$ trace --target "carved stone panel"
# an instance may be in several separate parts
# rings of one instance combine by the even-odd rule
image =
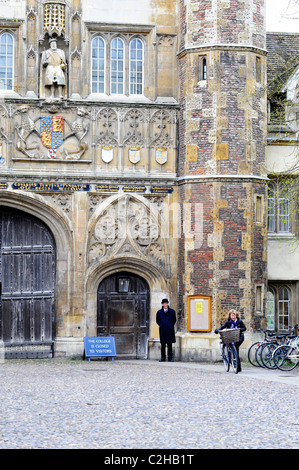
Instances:
[[[117,256],[122,256],[143,258],[160,267],[165,266],[167,253],[167,249],[165,241],[162,237],[157,215],[151,210],[146,202],[129,195],[127,195],[115,201],[103,210],[96,220],[90,241],[88,254],[89,258],[89,264],[101,263]]]
[[[26,105],[21,105],[16,111],[14,117],[14,128],[15,158],[71,160],[81,160],[86,158],[89,146],[90,118],[87,111],[84,107],[79,107],[75,109],[68,109],[65,113],[63,109],[57,109],[54,105],[50,106],[46,106],[41,109],[35,108],[31,108]]]

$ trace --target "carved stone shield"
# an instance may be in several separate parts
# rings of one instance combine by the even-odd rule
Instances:
[[[112,161],[113,157],[113,147],[111,146],[103,146],[102,149],[102,160],[106,163],[108,163]]]
[[[139,162],[140,160],[140,148],[138,147],[132,147],[130,148],[129,149],[129,159],[131,163],[135,164]]]
[[[41,118],[40,128],[41,134],[41,140],[44,146],[49,149],[55,149],[62,145],[64,138],[64,120],[62,116],[56,116],[48,115]]]
[[[157,148],[156,151],[156,161],[161,165],[163,165],[167,160],[167,148]]]

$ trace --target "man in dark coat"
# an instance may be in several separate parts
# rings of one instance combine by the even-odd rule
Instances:
[[[161,347],[161,358],[160,362],[164,362],[166,359],[166,345],[167,343],[168,361],[173,362],[172,343],[176,343],[175,335],[174,326],[176,322],[176,315],[175,310],[169,307],[167,298],[161,300],[162,308],[157,312],[156,317],[156,321],[159,326],[159,330]]]

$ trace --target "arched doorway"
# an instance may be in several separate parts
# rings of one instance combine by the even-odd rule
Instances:
[[[56,255],[55,242],[52,234],[48,228],[43,222],[31,215],[9,207],[0,206],[0,246],[1,250],[0,259],[0,339],[4,344],[5,357],[14,358],[52,357],[52,346],[55,333],[55,287]]]
[[[100,284],[98,288],[97,336],[105,336],[112,335],[115,339],[117,356],[123,358],[128,358],[147,359],[147,345],[149,333],[149,304],[150,294],[149,287],[146,281],[138,276],[128,272],[120,272],[112,275],[104,279]]]

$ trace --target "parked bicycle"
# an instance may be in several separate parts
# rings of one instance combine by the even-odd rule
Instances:
[[[277,368],[283,371],[290,371],[294,369],[299,363],[299,334],[295,338],[291,338],[289,344],[283,345],[277,347],[273,354],[273,360]]]
[[[283,369],[280,370],[291,370],[296,367],[297,363],[296,358],[296,350],[291,354],[289,347],[297,348],[298,342],[299,344],[298,323],[295,326],[290,328],[291,332],[276,333],[271,330],[261,330],[264,334],[264,340],[252,344],[248,351],[248,359],[251,364],[257,367],[262,367],[270,369],[280,368],[280,365]],[[288,353],[292,359],[287,362],[285,359]]]
[[[272,369],[276,368],[273,358],[273,354],[277,347],[282,345],[287,344],[288,338],[291,337],[290,333],[281,333],[283,334],[278,334],[269,342],[265,344],[260,345],[256,352],[256,360],[258,364],[262,367]]]
[[[260,346],[268,343],[271,342],[277,333],[272,331],[273,330],[265,330],[264,329],[260,330],[264,335],[264,339],[256,342],[251,345],[248,351],[248,359],[251,364],[256,367],[260,367],[261,365],[257,360],[256,353],[258,349]]]
[[[235,328],[231,329],[225,329],[217,331],[220,335],[221,338],[220,343],[220,351],[223,361],[226,372],[229,372],[231,364],[235,374],[237,374],[239,369],[239,356],[236,347],[234,343],[239,341],[240,335],[240,328]]]

